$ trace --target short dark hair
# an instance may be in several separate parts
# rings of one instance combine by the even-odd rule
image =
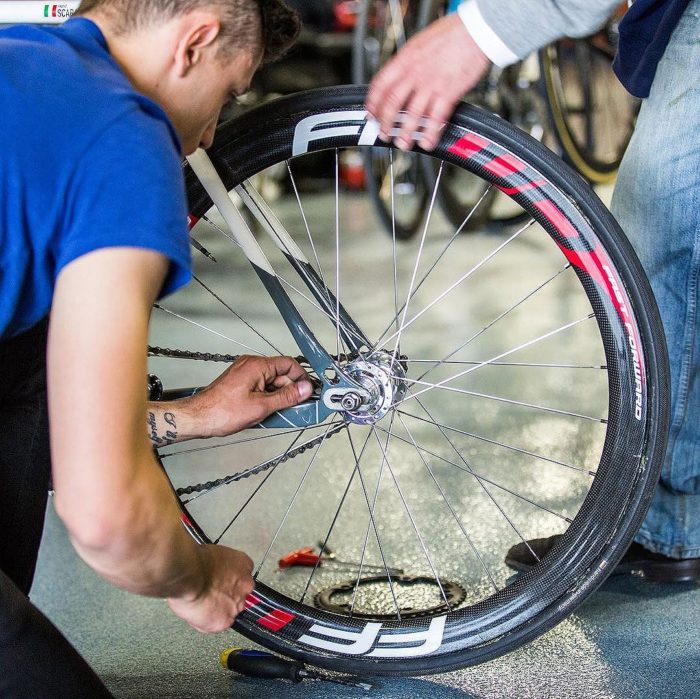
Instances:
[[[262,47],[264,63],[276,60],[286,53],[297,38],[300,28],[299,15],[282,0],[82,0],[76,14],[81,15],[95,10],[103,12],[114,22],[115,32],[126,33],[189,12],[199,7],[212,7],[221,11],[221,46],[224,51],[231,51],[242,46],[254,45]]]

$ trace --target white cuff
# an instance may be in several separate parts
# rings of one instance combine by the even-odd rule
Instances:
[[[519,57],[505,44],[485,21],[480,11],[476,0],[467,0],[460,4],[457,11],[460,18],[475,42],[492,63],[499,67],[504,67],[518,61]]]

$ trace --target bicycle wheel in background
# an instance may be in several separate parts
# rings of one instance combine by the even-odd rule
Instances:
[[[417,233],[424,219],[428,203],[428,193],[430,177],[429,163],[418,154],[394,151],[390,159],[385,148],[363,149],[362,153],[366,176],[365,181],[379,217],[391,237],[394,232],[399,239],[408,239]],[[439,4],[434,0],[365,0],[361,3],[353,38],[352,65],[353,82],[360,84],[368,83],[384,64],[403,46],[408,38],[427,25],[429,18],[434,15],[433,6]]]
[[[512,198],[529,216],[517,231],[465,236],[429,211],[420,236],[401,244],[372,223],[370,202],[338,188],[337,173],[324,192],[304,193],[295,176],[321,150],[338,160],[344,148],[379,147],[366,120],[362,88],[334,88],[292,96],[251,111],[221,129],[209,153],[229,190],[252,192],[251,179],[273,166],[287,170],[289,195],[271,203],[265,219],[285,228],[299,249],[260,238],[271,264],[311,330],[343,370],[366,388],[370,400],[301,427],[248,430],[230,438],[161,449],[161,460],[182,504],[186,526],[199,539],[246,549],[255,562],[256,588],[235,627],[269,649],[324,667],[363,674],[413,675],[454,669],[493,658],[543,633],[575,609],[605,578],[627,548],[646,511],[656,483],[665,445],[669,391],[663,335],[651,292],[633,252],[610,214],[582,179],[543,146],[495,116],[466,104],[457,110],[432,157],[468,171]],[[152,369],[167,386],[203,385],[221,370],[210,361],[239,351],[299,355],[286,326],[250,264],[231,242],[205,191],[189,170],[186,179],[195,236],[219,262],[196,255],[195,284],[154,311],[153,331],[187,343],[183,349],[153,350]],[[558,545],[528,573],[514,577],[502,558],[514,542],[563,533]],[[324,560],[316,567],[278,566],[312,553],[298,550],[315,545],[349,564]],[[315,298],[303,287],[311,271],[326,283],[325,297]],[[366,338],[366,345],[349,348],[354,336]]]
[[[563,157],[592,183],[607,183],[613,181],[633,131],[640,101],[628,93],[618,80],[611,68],[617,45],[617,25],[619,18],[615,17],[598,33],[582,39],[562,39],[540,50],[540,58],[543,86],[554,132],[561,146]]]

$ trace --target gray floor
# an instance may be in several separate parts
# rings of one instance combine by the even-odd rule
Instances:
[[[379,697],[700,697],[700,588],[692,585],[664,586],[629,577],[609,580],[577,613],[535,642],[500,659],[472,668],[422,679],[376,680],[372,695]],[[52,618],[101,675],[117,697],[177,697],[358,696],[362,690],[309,682],[302,685],[237,678],[218,666],[218,655],[226,646],[251,644],[233,632],[205,638],[171,615],[164,601],[134,597],[108,586],[78,559],[50,506],[33,599]],[[475,539],[496,585],[506,584],[511,573],[501,561],[516,529],[528,538],[560,532],[558,519],[539,509],[534,517],[525,499],[513,496],[518,482],[530,498],[540,498],[558,511],[574,515],[582,497],[581,476],[542,466],[537,481],[523,462],[454,438],[471,461],[494,469],[511,498],[500,497],[501,522],[486,522],[483,484],[472,493],[462,488],[449,468],[440,474],[447,491],[462,495],[455,507],[475,516]],[[460,333],[474,334],[498,314],[493,292],[520,299],[536,280],[555,274],[559,261],[545,258],[540,231],[531,230],[519,237],[517,250],[484,266],[480,284],[436,304],[437,326],[420,319],[402,341],[401,349],[415,359],[443,340],[451,347]],[[582,427],[574,420],[525,415],[508,405],[489,409],[474,396],[462,403],[447,394],[432,402],[424,398],[431,411],[443,410],[443,421],[466,414],[483,436],[498,426],[498,438],[548,455],[588,466],[601,446],[598,427]],[[369,332],[379,335],[394,306],[393,296],[382,293],[380,264],[391,260],[391,246],[362,197],[343,195],[338,220],[350,234],[338,283],[353,313],[363,317]],[[446,544],[433,554],[437,567],[466,584],[470,602],[485,594],[479,566],[472,566],[477,577],[466,579],[464,558],[453,557],[446,515],[437,515],[424,483],[407,466],[417,456],[405,439],[394,446],[390,456],[408,494],[409,507],[394,501],[382,530],[386,548],[403,553],[418,570],[422,552],[409,553],[407,517],[430,515],[437,530],[426,535],[426,541]],[[281,351],[294,353],[272,307],[249,300],[258,283],[244,273],[244,262],[229,259],[227,244],[213,229],[198,229],[197,236],[220,261],[216,265],[197,255],[197,276],[214,289],[226,288],[234,299],[247,301],[247,315]],[[516,312],[507,332],[483,340],[472,359],[501,356],[505,336],[512,347],[549,330],[544,319],[553,316],[563,325],[578,317],[581,302],[564,274],[553,291],[522,317]],[[556,391],[560,397],[556,409],[594,413],[606,386],[599,386],[601,371],[587,381],[587,395],[569,390],[564,369],[525,382],[502,366],[489,387],[507,396],[514,386],[524,391],[528,402],[539,405]],[[337,496],[336,482],[320,476],[309,493],[303,490],[269,559],[302,544],[313,544],[328,529],[324,507]],[[432,299],[450,273],[460,274],[468,259],[481,259],[511,236],[511,232],[483,232],[460,238],[441,264],[437,286],[426,283],[417,299]],[[333,195],[304,195],[306,223],[319,237],[316,253],[335,286],[335,212]],[[154,316],[154,344],[222,352],[240,352],[220,335],[213,344],[200,343],[201,329],[162,311]],[[279,511],[284,499],[280,487],[224,541],[247,549],[258,563],[270,537],[269,513]],[[172,311],[227,335],[232,332],[221,324],[221,303],[204,305],[196,285],[164,304]],[[580,362],[579,353],[594,358],[598,349],[575,331],[544,357]],[[169,386],[175,380],[201,384],[212,372],[190,364],[173,369],[157,359],[153,367]],[[203,480],[232,467],[219,450],[203,454],[197,479]],[[353,518],[344,524],[346,558],[361,554],[351,541],[362,540],[363,528]],[[282,576],[269,561],[260,574],[296,592],[301,576]],[[340,464],[341,439],[334,439],[319,461],[330,469]],[[432,450],[446,447],[444,440],[413,425],[411,434]],[[258,445],[235,450],[236,471],[251,458],[260,460]],[[190,456],[173,456],[173,481],[186,475]],[[297,202],[285,196],[275,206],[289,221]],[[437,212],[430,228],[449,237],[449,227]],[[202,516],[215,518],[220,504],[215,502]],[[425,246],[428,260],[435,250],[432,234]],[[250,335],[246,344],[259,351],[267,351]],[[535,361],[525,350],[517,359]],[[311,467],[308,456],[297,463]],[[478,381],[470,389],[486,390]],[[464,320],[452,322],[459,310]],[[411,276],[411,265],[400,270]]]
[[[429,697],[436,699],[466,698],[523,699],[527,697],[645,699],[689,699],[700,696],[700,589],[692,585],[659,585],[631,577],[610,579],[574,616],[526,647],[507,656],[474,668],[421,679],[379,679],[369,696],[402,699]],[[364,691],[332,684],[253,680],[234,676],[219,666],[218,654],[229,646],[251,647],[251,643],[232,631],[221,635],[201,636],[174,617],[161,600],[138,598],[110,587],[77,558],[59,521],[50,508],[33,600],[64,632],[97,671],[117,698],[132,699],[183,699],[193,697],[257,699],[261,697],[361,697]]]

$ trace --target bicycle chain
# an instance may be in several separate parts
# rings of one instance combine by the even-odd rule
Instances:
[[[266,471],[314,447],[333,436],[347,425],[344,421],[317,437],[306,442],[278,457],[252,468],[211,481],[176,489],[176,494],[180,496],[207,491]],[[148,346],[148,356],[153,356],[233,363],[239,359],[240,355],[217,354]],[[335,362],[347,362],[351,359],[348,355],[342,354],[336,356],[330,355]],[[308,362],[304,356],[298,356],[294,358],[299,364],[309,366]],[[403,355],[401,359],[405,361]]]
[[[255,467],[228,476],[204,483],[179,488],[175,491],[178,496],[189,495],[193,493],[206,492],[220,486],[227,485],[233,482],[244,479],[268,470],[284,462],[301,454],[333,436],[346,426],[346,422],[341,422],[318,437],[314,438],[279,456]]]
[[[148,356],[198,360],[201,361],[211,361],[233,363],[240,359],[241,355],[235,355],[212,353],[197,352],[185,350],[148,346]],[[345,354],[338,355],[330,355],[331,359],[338,363],[346,363],[355,357]],[[306,366],[310,366],[308,360],[302,356],[297,356],[292,358],[301,365]]]

